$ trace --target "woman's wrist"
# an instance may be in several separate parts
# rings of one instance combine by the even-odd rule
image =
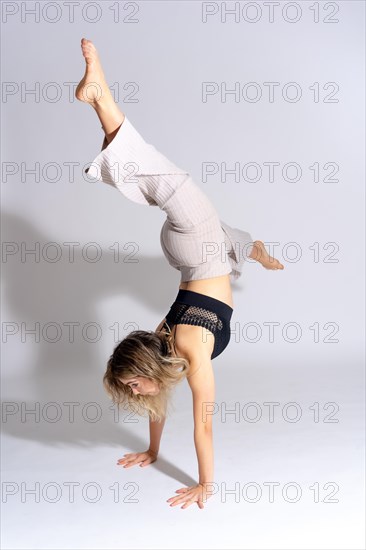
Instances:
[[[149,446],[148,452],[157,456],[159,451],[160,450],[155,450],[150,447]]]

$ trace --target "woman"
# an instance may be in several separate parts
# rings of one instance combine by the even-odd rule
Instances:
[[[183,377],[187,379],[193,394],[194,440],[199,464],[199,482],[196,486],[178,489],[179,495],[168,500],[172,506],[182,504],[184,509],[195,501],[201,509],[204,501],[210,496],[210,486],[213,482],[212,417],[204,414],[206,404],[214,401],[214,379],[211,361],[225,349],[230,339],[230,320],[233,310],[231,282],[240,276],[245,259],[249,257],[258,261],[267,269],[284,269],[279,261],[269,256],[262,241],[253,241],[249,233],[231,227],[219,219],[215,209],[207,197],[193,181],[188,172],[179,168],[144,140],[126,116],[115,103],[106,82],[96,49],[90,40],[82,39],[81,46],[86,63],[86,71],[75,92],[77,99],[89,103],[95,110],[105,134],[101,151],[86,172],[115,187],[131,200],[149,206],[158,206],[168,215],[160,234],[161,247],[169,263],[181,272],[181,282],[176,299],[165,317],[154,331],[133,331],[116,346],[109,360],[103,380],[106,390],[117,404],[127,403],[130,408],[141,415],[147,411],[149,416],[150,444],[146,452],[125,454],[117,463],[127,468],[137,464],[144,467],[154,462],[157,458],[171,390]]]

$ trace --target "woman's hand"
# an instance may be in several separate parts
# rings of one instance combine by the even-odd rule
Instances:
[[[212,492],[207,489],[204,484],[199,484],[191,487],[185,487],[177,490],[176,492],[181,494],[167,500],[167,502],[171,502],[170,506],[174,506],[182,504],[181,509],[185,509],[186,508],[193,503],[196,502],[200,509],[204,508],[203,503],[206,502],[209,497],[212,496]]]
[[[157,460],[158,453],[148,449],[147,451],[138,453],[129,453],[122,456],[127,458],[122,458],[118,460],[117,465],[123,465],[124,469],[140,463],[140,466],[143,467],[149,465]]]

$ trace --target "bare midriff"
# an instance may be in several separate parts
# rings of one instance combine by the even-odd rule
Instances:
[[[225,303],[234,309],[230,279],[230,275],[224,275],[207,279],[196,280],[180,283],[179,289],[194,291],[212,297]]]

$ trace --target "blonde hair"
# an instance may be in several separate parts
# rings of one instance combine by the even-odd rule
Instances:
[[[188,360],[182,357],[172,356],[173,344],[173,335],[169,328],[169,333],[162,331],[157,332],[138,330],[133,331],[116,346],[107,363],[107,369],[103,377],[103,384],[112,401],[119,406],[126,404],[128,409],[141,416],[145,416],[146,411],[150,419],[154,421],[160,421],[170,413],[168,407],[174,386],[184,379],[189,371],[190,365]],[[130,386],[122,382],[121,379],[135,376],[145,377],[158,383],[159,391],[157,395],[148,395],[134,394]]]

